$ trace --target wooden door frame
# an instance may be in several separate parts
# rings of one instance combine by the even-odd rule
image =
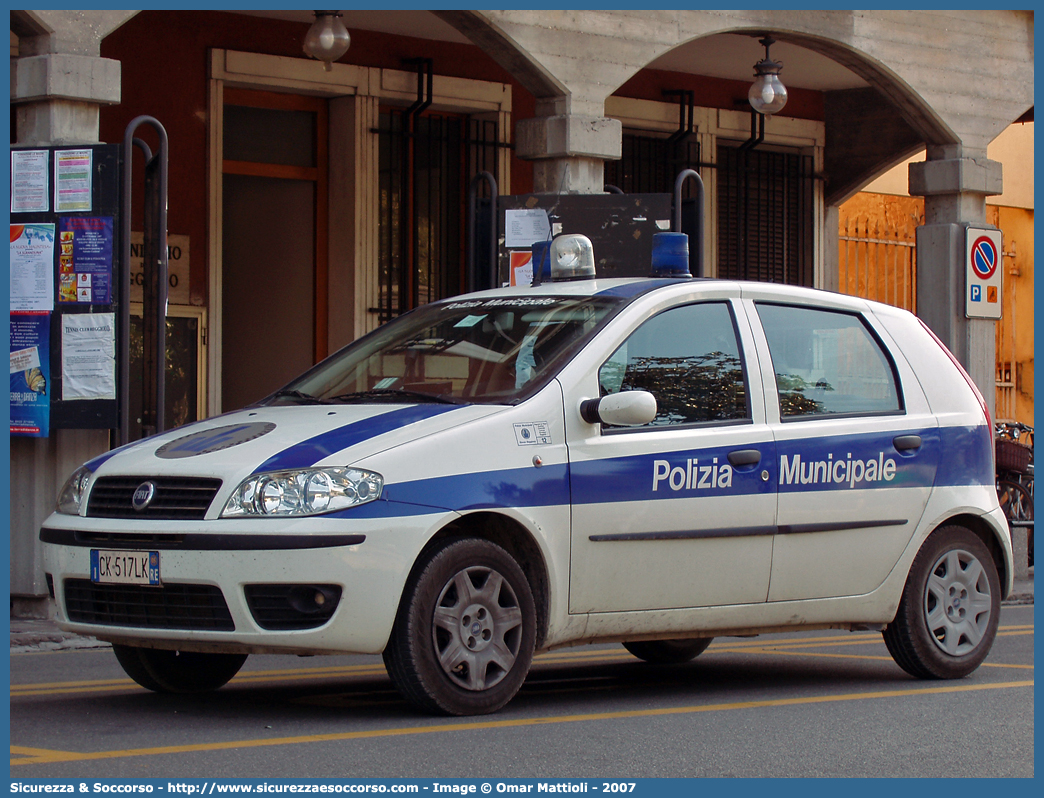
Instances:
[[[313,297],[313,361],[317,362],[327,356],[329,319],[326,299],[329,284],[328,139],[328,102],[322,97],[225,87],[222,105],[311,112],[316,114],[315,165],[311,167],[228,160],[222,157],[222,175],[228,174],[308,181],[313,183],[314,208]]]
[[[326,99],[329,103],[332,138],[329,143],[330,173],[336,179],[328,184],[329,247],[338,260],[327,259],[330,295],[322,303],[340,310],[328,318],[328,347],[331,351],[378,327],[377,317],[367,309],[378,304],[376,270],[378,199],[375,185],[377,174],[377,107],[379,102],[408,104],[416,98],[416,73],[403,70],[335,63],[329,73],[312,59],[212,48],[208,52],[207,175],[207,257],[208,307],[211,333],[218,345],[210,346],[208,414],[221,413],[222,331],[222,169],[224,93],[240,88],[292,93]],[[432,107],[498,121],[498,143],[505,146],[512,140],[512,84],[435,74]],[[511,149],[498,147],[500,194],[511,194]]]

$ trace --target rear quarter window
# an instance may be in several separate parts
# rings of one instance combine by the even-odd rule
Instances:
[[[858,314],[798,306],[756,303],[757,311],[768,342],[779,400],[781,419],[785,421],[827,416],[888,414],[903,412],[903,406],[893,362],[877,338]]]

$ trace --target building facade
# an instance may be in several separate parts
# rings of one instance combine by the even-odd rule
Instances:
[[[963,317],[953,300],[963,287],[962,227],[987,224],[986,197],[1003,192],[1001,163],[988,158],[987,146],[1033,106],[1033,13],[1012,11],[907,11],[488,10],[343,12],[353,43],[329,71],[301,52],[312,12],[128,11],[12,11],[12,145],[119,142],[130,120],[145,114],[160,120],[170,139],[169,234],[179,253],[169,313],[177,394],[169,401],[175,423],[206,417],[260,398],[317,360],[401,312],[467,288],[467,200],[477,175],[492,174],[500,195],[670,191],[680,169],[697,169],[706,187],[706,235],[700,243],[708,275],[795,282],[838,291],[839,207],[867,183],[921,149],[928,158],[910,169],[909,192],[924,199],[924,222],[918,228],[917,310],[992,394],[996,325]],[[110,446],[104,431],[61,430],[47,439],[11,439],[12,593],[21,612],[39,612],[46,601],[35,536],[60,484],[76,465]],[[746,95],[767,34],[790,95],[786,109],[765,121],[752,114]]]

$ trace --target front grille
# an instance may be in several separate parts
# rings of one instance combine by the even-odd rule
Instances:
[[[265,630],[300,630],[318,628],[331,618],[339,602],[342,591],[339,585],[273,584],[253,584],[244,587],[248,606],[257,624]]]
[[[221,479],[182,477],[161,477],[111,476],[99,478],[92,487],[87,510],[87,517],[148,519],[155,520],[202,520],[221,485]],[[136,489],[147,481],[156,485],[155,496],[147,507],[137,511],[131,503]]]
[[[67,579],[64,584],[66,614],[71,621],[111,626],[212,631],[234,631],[235,626],[221,591],[217,586],[192,584],[172,584],[156,587],[129,585],[100,585],[81,579]]]

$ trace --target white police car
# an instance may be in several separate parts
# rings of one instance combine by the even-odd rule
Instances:
[[[490,713],[510,700],[525,679],[535,650],[590,641],[620,641],[636,656],[652,662],[685,662],[704,650],[713,636],[824,628],[880,630],[897,664],[919,678],[955,678],[975,670],[990,650],[1013,574],[1010,535],[994,491],[992,430],[982,398],[948,352],[915,317],[902,310],[836,294],[786,286],[679,278],[672,262],[651,279],[596,279],[587,239],[562,235],[551,244],[551,271],[538,286],[487,291],[425,305],[358,340],[255,406],[130,444],[90,461],[71,477],[40,534],[62,628],[108,640],[128,675],[150,690],[178,692],[216,689],[234,676],[249,653],[381,653],[401,693],[427,710],[455,714]]]

